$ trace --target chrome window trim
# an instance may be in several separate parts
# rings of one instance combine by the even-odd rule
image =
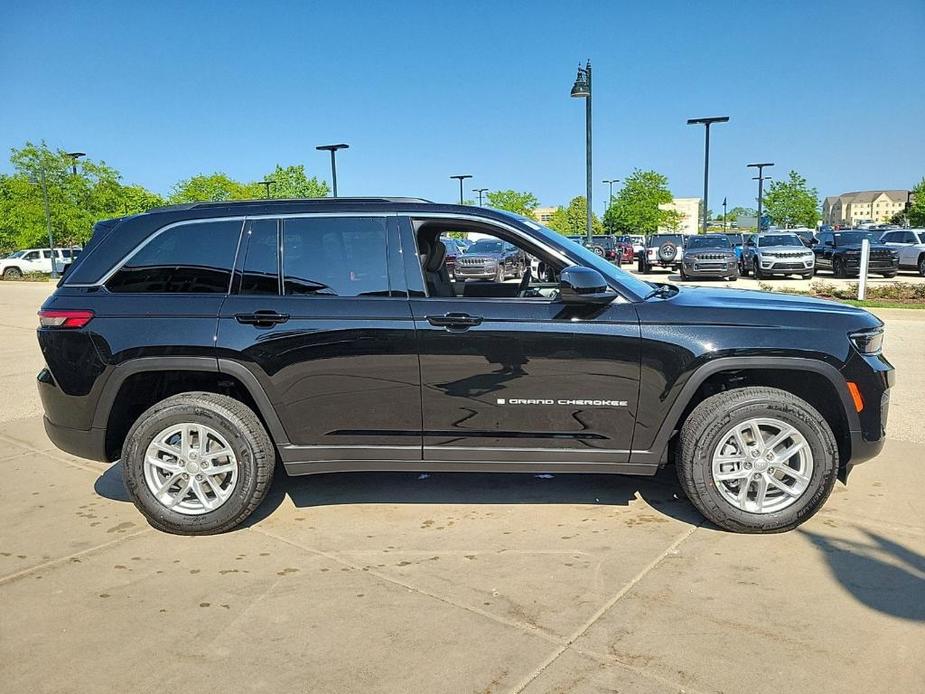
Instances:
[[[241,221],[241,230],[239,230],[239,239],[246,221],[264,219],[278,219],[316,217],[394,217],[399,215],[393,212],[318,212],[254,215],[243,215],[221,216],[179,220],[159,228],[124,255],[107,273],[96,282],[92,283],[69,283],[65,282],[64,286],[79,288],[90,288],[104,286],[132,257],[164,232],[181,225],[200,224],[233,221]],[[237,247],[235,258],[237,261]]]

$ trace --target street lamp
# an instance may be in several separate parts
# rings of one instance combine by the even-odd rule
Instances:
[[[473,192],[477,193],[479,202],[478,201],[479,206],[482,206],[483,194],[484,193],[485,193],[490,189],[486,188],[480,188],[478,189],[473,189]]]
[[[705,126],[705,144],[704,177],[703,212],[703,233],[706,233],[708,224],[708,192],[709,170],[710,132],[710,126],[714,123],[725,123],[731,119],[727,116],[721,117],[711,117],[688,119],[687,125],[696,125],[700,124]]]
[[[764,162],[766,163],[755,163],[747,164],[747,168],[757,168],[758,172],[758,176],[752,179],[758,181],[757,218],[757,231],[761,233],[761,227],[763,196],[763,181],[772,177],[763,175],[763,169],[766,167],[774,166],[774,163]]]
[[[612,204],[613,196],[613,183],[620,181],[622,179],[605,179],[601,183],[609,185],[609,195],[607,203],[604,209],[605,215],[609,208]]]
[[[459,182],[459,204],[462,205],[464,204],[463,197],[463,183],[465,179],[471,178],[474,176],[466,174],[468,175],[451,175],[450,178],[453,179],[457,179]]]
[[[590,61],[589,59],[583,69],[579,63],[576,79],[570,93],[571,97],[586,99],[586,207],[586,231],[588,243],[592,243],[592,108],[592,85],[591,81],[592,73]]]
[[[723,206],[723,232],[726,233],[727,229],[727,199],[725,196],[722,204]]]
[[[258,182],[258,185],[263,185],[265,188],[265,195],[266,199],[270,199],[270,186],[276,183],[274,179],[269,179]]]
[[[66,155],[72,159],[72,171],[73,175],[77,176],[77,160],[82,157],[86,156],[86,153],[82,152],[75,152],[67,152]]]
[[[336,163],[335,154],[337,150],[349,148],[348,144],[341,143],[337,144],[323,145],[316,146],[316,150],[329,151],[330,153],[332,173],[332,181],[333,197],[338,197],[337,188]]]

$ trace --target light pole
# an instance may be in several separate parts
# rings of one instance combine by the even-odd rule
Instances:
[[[82,157],[86,156],[86,153],[82,152],[68,152],[66,155],[72,159],[72,171],[73,175],[77,176],[77,160]]]
[[[609,185],[609,194],[607,202],[604,208],[605,215],[607,211],[612,204],[613,196],[613,184],[620,181],[622,179],[606,179],[601,182],[604,184]]]
[[[44,207],[51,260],[51,276],[53,279],[58,277],[55,260],[55,249],[51,221],[50,211],[48,198],[46,176],[44,164],[42,164],[40,170],[40,183],[42,188]]]
[[[763,181],[772,177],[768,176],[763,176],[763,169],[766,167],[774,166],[774,163],[766,162],[764,163],[755,163],[747,164],[747,168],[757,168],[758,172],[758,176],[752,179],[758,181],[757,217],[757,230],[759,234],[761,231],[762,210],[763,200]]]
[[[471,178],[474,176],[466,174],[467,175],[451,175],[450,178],[453,179],[457,179],[459,182],[459,204],[462,205],[464,204],[463,197],[463,183],[465,179]]]
[[[258,185],[263,185],[265,188],[265,195],[266,199],[270,199],[270,186],[276,183],[274,179],[269,179],[258,182]]]
[[[723,206],[723,232],[726,233],[727,229],[727,199],[725,196],[722,204]]]
[[[700,124],[705,126],[705,144],[704,177],[703,212],[703,220],[702,233],[706,233],[708,222],[708,193],[709,171],[710,133],[710,126],[714,123],[725,123],[731,119],[727,116],[721,117],[711,117],[688,119],[687,125],[696,125]]]
[[[473,189],[473,192],[477,193],[479,202],[478,201],[479,206],[482,206],[483,197],[483,193],[485,193],[490,189],[486,188],[480,188],[478,189]]]
[[[341,143],[337,144],[323,145],[316,146],[316,150],[329,151],[330,153],[332,173],[332,181],[333,197],[338,197],[337,187],[336,162],[335,154],[337,150],[349,148],[348,144]]]
[[[592,225],[592,101],[592,71],[589,59],[583,69],[579,63],[576,79],[570,93],[571,97],[586,99],[586,204],[586,232],[588,243],[592,243],[593,230]]]

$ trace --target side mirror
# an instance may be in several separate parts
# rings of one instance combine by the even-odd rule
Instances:
[[[809,245],[812,247],[818,245],[819,242],[818,239],[814,238],[809,240]]]
[[[570,266],[563,269],[560,274],[559,287],[559,298],[563,303],[573,305],[604,305],[613,301],[617,296],[616,292],[610,289],[601,273],[594,269],[581,266]]]

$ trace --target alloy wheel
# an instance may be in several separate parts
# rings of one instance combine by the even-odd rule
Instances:
[[[723,434],[714,450],[711,463],[712,479],[723,498],[734,507],[750,513],[765,514],[781,511],[796,502],[808,490],[813,472],[813,459],[809,444],[804,436],[792,425],[774,418],[754,418],[734,425]]]
[[[224,504],[234,491],[238,480],[238,466],[235,454],[228,442],[218,431],[206,425],[190,423],[182,423],[168,427],[157,434],[147,448],[144,463],[144,476],[148,489],[157,501],[167,508],[183,515],[201,515],[215,510]]]

